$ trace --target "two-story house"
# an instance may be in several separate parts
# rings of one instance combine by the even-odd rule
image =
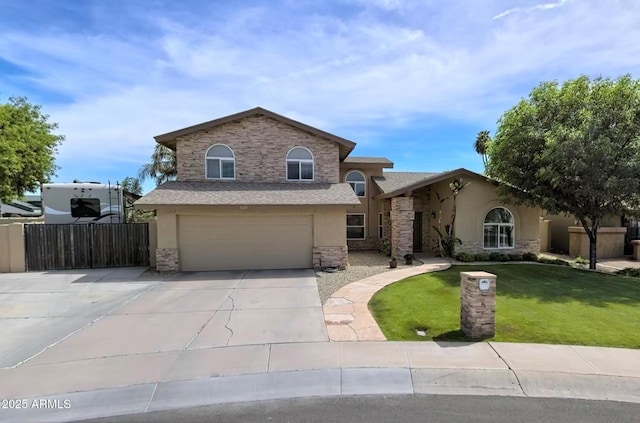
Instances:
[[[390,242],[393,255],[400,257],[415,251],[430,252],[434,241],[434,218],[439,215],[442,222],[451,211],[451,204],[441,203],[436,193],[442,198],[447,197],[449,183],[455,178],[465,177],[471,183],[458,197],[457,236],[464,241],[458,250],[478,252],[488,250],[539,251],[538,232],[538,209],[499,205],[493,183],[481,175],[462,169],[449,172],[387,172],[394,164],[385,158],[351,156],[355,143],[261,108],[250,110],[157,136],[155,141],[177,151],[177,180],[163,184],[136,202],[136,207],[157,210],[157,240],[156,263],[157,270],[168,271],[347,267],[349,250],[378,249],[383,239]]]

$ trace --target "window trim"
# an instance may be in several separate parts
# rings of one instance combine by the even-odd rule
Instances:
[[[235,153],[232,148],[225,144],[217,143],[210,146],[205,152],[205,179],[210,180],[236,180],[236,160]],[[229,149],[232,155],[232,158],[226,157],[218,157],[214,156],[210,157],[207,156],[209,151],[216,146],[223,146]],[[208,177],[208,164],[209,160],[215,160],[219,160],[219,171],[220,177]],[[232,161],[233,165],[233,172],[234,176],[230,178],[228,177],[223,177],[222,166],[222,160],[228,161]]]
[[[382,240],[383,238],[384,227],[383,222],[384,222],[383,213],[381,212],[379,213],[378,226],[378,231],[379,239]]]
[[[345,177],[344,179],[345,183],[352,184],[363,184],[364,186],[364,194],[361,196],[357,194],[357,192],[356,188],[352,186],[352,188],[354,192],[358,198],[366,198],[367,194],[367,179],[366,174],[359,170],[349,170],[345,173]],[[361,174],[364,180],[362,181],[354,181],[352,182],[348,181],[348,176],[353,173],[356,173]]]
[[[346,219],[348,219],[348,216],[352,215],[356,215],[363,216],[363,225],[346,225],[346,232],[347,240],[366,240],[367,231],[366,228],[367,227],[366,223],[366,214],[364,213],[346,213]],[[348,228],[363,228],[363,237],[361,238],[349,238],[348,235]]]
[[[497,206],[491,208],[484,214],[482,230],[483,244],[483,250],[510,250],[515,249],[516,240],[515,221],[515,217],[513,213],[507,208],[503,206]],[[487,223],[485,222],[487,215],[496,209],[503,209],[507,211],[510,215],[514,223]],[[497,247],[486,247],[485,231],[485,227],[490,226],[496,227],[497,231]],[[511,227],[512,232],[513,246],[500,246],[500,236],[501,228]]]
[[[304,182],[313,182],[315,179],[315,159],[313,153],[308,148],[301,146],[293,146],[287,153],[285,157],[285,167],[286,179],[287,181]],[[293,150],[298,149],[298,148],[306,150],[311,155],[311,159],[289,159],[289,156]],[[311,163],[312,167],[312,179],[301,179],[302,172],[301,165],[303,163]],[[294,162],[298,162],[299,179],[289,179],[289,161]]]

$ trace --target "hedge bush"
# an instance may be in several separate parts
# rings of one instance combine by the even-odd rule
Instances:
[[[539,257],[537,261],[537,262],[545,264],[551,264],[565,266],[570,266],[570,263],[564,260],[558,258],[556,259],[543,257]]]
[[[490,254],[486,253],[479,253],[475,255],[475,260],[478,261],[490,261]]]
[[[523,261],[523,256],[522,254],[514,253],[509,253],[508,256],[510,261]]]
[[[632,277],[640,278],[640,268],[625,268],[623,269],[615,272],[615,274]]]
[[[538,260],[538,256],[536,254],[529,252],[523,254],[523,260],[526,261],[530,261],[534,262]]]
[[[463,262],[472,262],[475,260],[475,256],[472,254],[465,252],[461,252],[456,255],[456,260]]]

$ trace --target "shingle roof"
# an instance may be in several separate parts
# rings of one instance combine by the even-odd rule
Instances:
[[[388,193],[410,186],[419,182],[428,180],[442,173],[426,172],[384,172],[383,176],[377,176],[373,177],[374,183],[380,188],[383,193]]]
[[[250,182],[219,181],[188,182],[184,181],[173,181],[165,183],[135,202],[135,206],[180,205],[359,205],[360,201],[356,196],[352,188],[346,183],[335,184],[325,183],[272,183]]]
[[[346,163],[370,163],[389,164],[393,165],[392,161],[386,158],[382,157],[371,157],[353,156],[349,156],[343,161]]]

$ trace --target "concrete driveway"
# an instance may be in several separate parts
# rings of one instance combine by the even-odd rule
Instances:
[[[310,270],[281,270],[181,273],[163,281],[149,281],[139,277],[144,268],[123,268],[82,271],[63,271],[0,275],[0,332],[4,341],[0,344],[0,368],[66,362],[107,357],[117,357],[160,352],[192,350],[216,347],[293,342],[315,342],[328,340],[314,273]]]

